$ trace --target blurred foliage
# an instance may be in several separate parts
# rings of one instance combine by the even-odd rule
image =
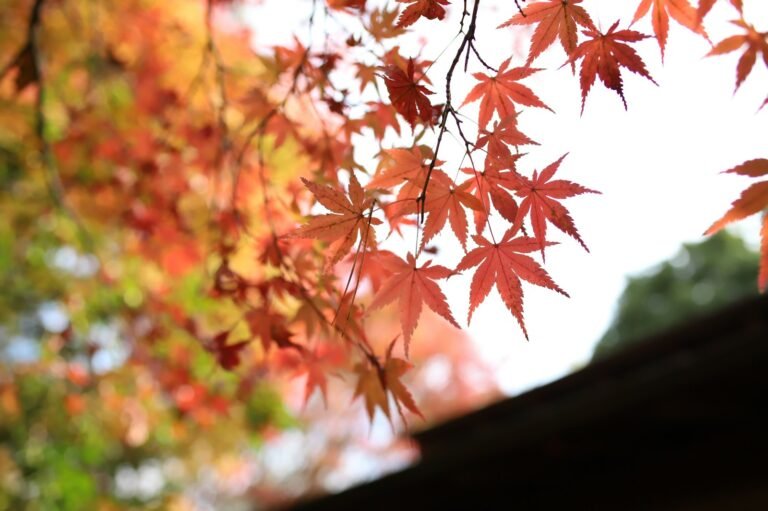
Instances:
[[[320,244],[304,239],[289,253],[275,235],[293,230],[301,214],[302,177],[353,166],[351,133],[344,129],[330,138],[325,125],[326,107],[306,116],[312,81],[326,94],[327,80],[316,67],[335,60],[334,55],[286,47],[252,49],[250,32],[238,22],[238,10],[229,0],[1,0],[0,5],[0,371],[0,511],[151,509],[242,509],[280,504],[301,494],[326,491],[335,475],[337,486],[354,480],[347,465],[368,455],[366,467],[400,466],[415,455],[413,447],[397,441],[394,424],[370,424],[361,405],[350,406],[359,358],[332,325],[343,297],[334,272],[316,272],[324,257]],[[481,405],[496,393],[495,383],[466,336],[431,316],[423,315],[410,358],[422,368],[407,373],[408,385],[429,418],[440,419]],[[386,310],[365,318],[380,338],[361,346],[382,354],[398,333],[397,310]],[[297,437],[304,443],[298,451],[268,455],[283,435]],[[390,441],[372,440],[371,430],[383,426]],[[295,294],[311,296],[302,308]],[[310,14],[314,2],[299,3]],[[284,97],[289,87],[297,98]]]
[[[599,359],[678,323],[751,295],[758,295],[754,277],[754,269],[758,263],[759,257],[757,253],[749,249],[741,238],[725,230],[699,243],[685,244],[672,260],[662,263],[646,274],[630,278],[620,299],[617,312],[612,324],[595,347],[593,359]]]

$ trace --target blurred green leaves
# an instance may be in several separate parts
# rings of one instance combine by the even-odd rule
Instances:
[[[640,341],[646,337],[696,316],[751,295],[757,295],[758,291],[754,276],[755,269],[758,265],[759,255],[747,247],[741,238],[726,231],[721,232],[696,244],[685,244],[674,258],[652,269],[646,274],[630,278],[620,299],[614,321],[595,347],[593,359],[600,359],[613,352]]]

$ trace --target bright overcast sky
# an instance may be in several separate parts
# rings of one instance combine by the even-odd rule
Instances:
[[[705,40],[672,22],[664,65],[655,38],[636,44],[659,88],[643,78],[624,71],[627,112],[618,96],[597,83],[590,94],[582,117],[579,82],[563,64],[565,56],[558,44],[534,64],[546,70],[524,82],[557,113],[528,108],[520,118],[520,128],[542,146],[526,148],[529,154],[520,162],[523,173],[539,169],[568,152],[558,176],[600,191],[603,195],[586,195],[565,201],[591,253],[586,253],[574,240],[550,227],[549,231],[561,244],[548,250],[546,267],[556,282],[571,295],[570,299],[548,290],[524,284],[526,321],[531,340],[526,342],[517,323],[502,304],[495,290],[476,312],[468,330],[495,371],[505,392],[515,393],[562,376],[588,360],[595,343],[607,327],[628,276],[635,275],[674,255],[683,243],[701,241],[703,231],[723,213],[749,181],[719,173],[747,159],[768,156],[768,108],[756,113],[768,93],[768,73],[759,58],[751,77],[734,96],[735,68],[740,52],[723,57],[703,58],[710,48]],[[484,58],[497,66],[517,46],[512,65],[523,65],[527,47],[514,39],[511,30],[493,28],[514,14],[513,2],[483,2],[476,44]],[[288,42],[290,23],[305,34],[310,3],[272,1],[248,13],[257,43]],[[418,21],[411,44],[401,44],[405,57],[417,53],[421,36],[430,34],[422,55],[432,60],[454,40],[460,9],[452,5],[450,19],[440,22]],[[584,1],[598,27],[605,30],[619,17],[624,29],[639,1]],[[735,18],[735,10],[721,1],[707,18],[709,33],[715,43],[739,30],[723,21]],[[465,322],[470,275],[454,278],[445,287],[454,315]],[[768,1],[746,0],[746,19],[756,23],[759,30],[768,30]],[[446,151],[439,153],[447,171],[457,169],[462,147],[449,137]],[[456,262],[461,258],[460,246],[450,237],[437,238],[443,260]],[[455,40],[431,72],[435,91],[445,88],[435,77],[443,76],[459,40]],[[744,222],[737,230],[756,243],[759,227],[756,220]],[[454,82],[454,97],[463,98],[475,80],[460,78]],[[649,19],[640,22],[632,29],[651,34]],[[476,105],[462,111],[476,117]],[[492,11],[493,3],[504,7]],[[482,71],[478,65],[469,71]]]

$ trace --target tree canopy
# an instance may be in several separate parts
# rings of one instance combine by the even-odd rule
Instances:
[[[722,231],[698,243],[685,244],[673,259],[662,263],[643,274],[630,278],[622,295],[612,324],[595,347],[593,359],[598,359],[681,322],[757,293],[754,278],[754,271],[759,259],[759,255],[749,249],[741,238],[726,231]]]

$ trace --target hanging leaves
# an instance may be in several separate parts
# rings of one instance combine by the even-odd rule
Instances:
[[[731,208],[704,233],[707,235],[714,234],[732,222],[743,219],[768,209],[768,181],[760,181],[753,184],[744,191],[739,198],[734,201]],[[759,289],[764,292],[768,287],[768,215],[764,214],[762,222],[761,235],[762,239],[761,248],[761,262],[758,280]],[[768,159],[756,159],[745,162],[725,172],[752,177],[763,177],[768,176]]]
[[[406,261],[396,257],[390,258],[388,262],[392,276],[382,285],[371,304],[370,309],[376,309],[398,300],[400,318],[405,344],[405,351],[407,356],[410,339],[416,327],[424,302],[431,309],[455,326],[459,327],[451,313],[444,295],[434,280],[448,278],[452,273],[449,269],[439,265],[431,266],[431,261],[427,261],[420,267],[416,267],[416,258],[409,252]]]
[[[107,261],[119,254],[127,259],[98,267],[99,289],[115,290],[115,324],[126,325],[125,334],[181,415],[195,415],[202,424],[229,406],[214,384],[198,381],[187,355],[167,355],[164,348],[191,341],[226,378],[240,378],[237,399],[246,402],[255,376],[281,372],[306,376],[305,395],[330,392],[330,374],[354,375],[368,414],[419,409],[402,382],[425,305],[451,325],[458,326],[446,299],[448,289],[469,297],[469,320],[494,286],[526,336],[522,281],[563,293],[538,261],[556,244],[557,229],[587,249],[565,200],[595,191],[557,176],[563,157],[537,173],[520,151],[550,151],[552,131],[529,111],[551,108],[533,90],[558,71],[532,67],[561,46],[573,71],[578,67],[583,108],[597,78],[626,102],[623,80],[627,70],[653,81],[638,50],[647,36],[614,23],[606,32],[597,28],[598,6],[578,0],[543,0],[502,5],[502,30],[531,39],[525,64],[512,67],[511,51],[489,55],[483,30],[492,8],[478,1],[402,0],[378,7],[364,0],[328,0],[307,16],[313,39],[297,34],[289,44],[252,52],[244,42],[248,31],[219,26],[219,12],[231,8],[229,0],[200,4],[181,15],[162,1],[120,2],[101,14],[109,20],[99,37],[84,47],[70,20],[89,19],[82,1],[61,0],[61,9],[41,8],[45,0],[11,2],[28,22],[0,34],[0,46],[9,57],[0,72],[8,139],[3,146],[24,169],[9,187],[23,196],[26,210],[8,215],[21,247],[34,238],[28,219],[40,217],[42,225],[72,225],[95,229],[92,249],[70,233],[59,234],[41,253],[73,246]],[[716,0],[639,0],[628,7],[635,23],[649,15],[663,57],[671,19],[702,35]],[[729,0],[739,15],[739,33],[716,44],[709,55],[737,53],[736,88],[751,75],[759,58],[768,64],[766,35],[744,20],[741,0]],[[765,160],[751,160],[731,172],[763,180],[749,187],[709,232],[766,208]],[[411,44],[433,33],[403,37],[414,29],[444,27],[454,6],[456,37],[441,56]],[[400,335],[387,346],[370,324],[390,312]],[[461,289],[451,275],[472,270],[470,289]],[[318,22],[322,17],[344,28],[342,35]],[[75,314],[104,309],[88,300]],[[77,318],[67,336],[85,337],[75,330],[88,321]],[[77,287],[76,297],[92,297],[92,289]],[[768,280],[764,255],[759,284]],[[392,356],[402,342],[405,359]],[[320,348],[329,346],[337,352],[327,357]],[[466,114],[477,103],[477,117]]]
[[[742,20],[736,20],[731,23],[745,30],[746,34],[732,36],[723,40],[713,47],[707,56],[721,55],[736,51],[746,45],[744,52],[740,58],[737,67],[736,91],[752,71],[759,54],[768,68],[768,32],[760,33],[753,26],[748,24]]]
[[[544,257],[544,248],[546,244],[546,225],[550,223],[575,239],[588,251],[587,247],[581,238],[568,211],[559,201],[563,199],[586,193],[600,193],[566,180],[551,180],[561,163],[567,155],[565,155],[545,168],[539,175],[535,170],[532,179],[521,177],[515,193],[523,198],[517,211],[515,225],[522,225],[524,218],[529,215],[535,238],[539,241],[542,257]]]
[[[641,0],[633,18],[632,25],[651,12],[651,16],[653,28],[660,47],[663,59],[668,36],[670,16],[680,24],[692,31],[706,37],[706,33],[699,21],[699,16],[696,10],[689,4],[688,0]]]
[[[598,31],[584,31],[591,39],[580,44],[571,56],[570,63],[582,58],[580,74],[580,79],[582,94],[582,113],[587,96],[598,75],[606,87],[617,92],[621,98],[626,109],[627,104],[623,91],[623,83],[621,75],[622,67],[646,78],[656,84],[648,72],[643,61],[633,48],[624,42],[638,42],[648,37],[632,30],[615,30],[620,22],[616,21],[605,34]]]
[[[477,266],[470,287],[468,322],[471,322],[473,312],[484,300],[495,285],[504,303],[518,322],[526,338],[528,337],[523,315],[523,293],[520,278],[533,284],[551,289],[567,296],[565,292],[556,285],[542,267],[530,257],[524,254],[540,249],[541,244],[538,240],[525,236],[512,238],[520,230],[512,228],[506,233],[500,243],[494,243],[479,235],[472,236],[478,247],[466,254],[455,271],[461,272]]]
[[[433,20],[436,19],[443,20],[446,13],[444,6],[449,4],[448,0],[397,0],[398,2],[410,4],[403,11],[398,19],[397,26],[402,27],[410,26],[422,17]]]
[[[561,45],[569,57],[577,47],[578,33],[577,25],[590,30],[596,29],[587,11],[581,6],[582,0],[547,0],[549,1],[536,2],[526,6],[522,13],[518,13],[506,22],[499,26],[499,28],[514,26],[537,25],[532,37],[527,63],[528,65],[548,48],[559,38]]]
[[[385,82],[391,103],[412,127],[420,119],[423,123],[430,124],[434,114],[432,105],[427,96],[433,94],[430,90],[418,83],[421,80],[414,78],[414,64],[413,59],[409,59],[405,73],[398,65],[391,65],[385,69]]]
[[[373,420],[377,408],[382,410],[386,417],[390,417],[389,408],[389,395],[391,394],[401,416],[405,422],[402,406],[416,415],[423,417],[411,394],[402,382],[402,378],[413,366],[406,361],[392,356],[395,340],[389,344],[383,366],[377,359],[369,359],[359,364],[356,368],[358,378],[354,396],[363,398],[369,418]]]
[[[350,251],[358,239],[366,239],[368,243],[374,244],[375,232],[371,227],[382,222],[378,219],[370,216],[369,211],[374,199],[365,198],[364,191],[354,174],[351,174],[349,186],[349,198],[339,189],[326,185],[319,185],[302,178],[305,185],[313,194],[319,203],[329,209],[333,213],[309,217],[308,223],[296,230],[292,236],[310,238],[331,242],[330,249],[331,254],[328,258],[328,265],[336,263]]]
[[[498,112],[499,118],[504,119],[510,116],[516,116],[515,104],[551,109],[542,102],[530,88],[516,82],[532,75],[541,69],[527,68],[514,68],[507,70],[511,59],[507,59],[502,64],[496,76],[492,77],[482,73],[473,74],[474,78],[480,81],[469,93],[463,103],[465,105],[481,99],[478,123],[483,129],[490,121],[494,112]]]

